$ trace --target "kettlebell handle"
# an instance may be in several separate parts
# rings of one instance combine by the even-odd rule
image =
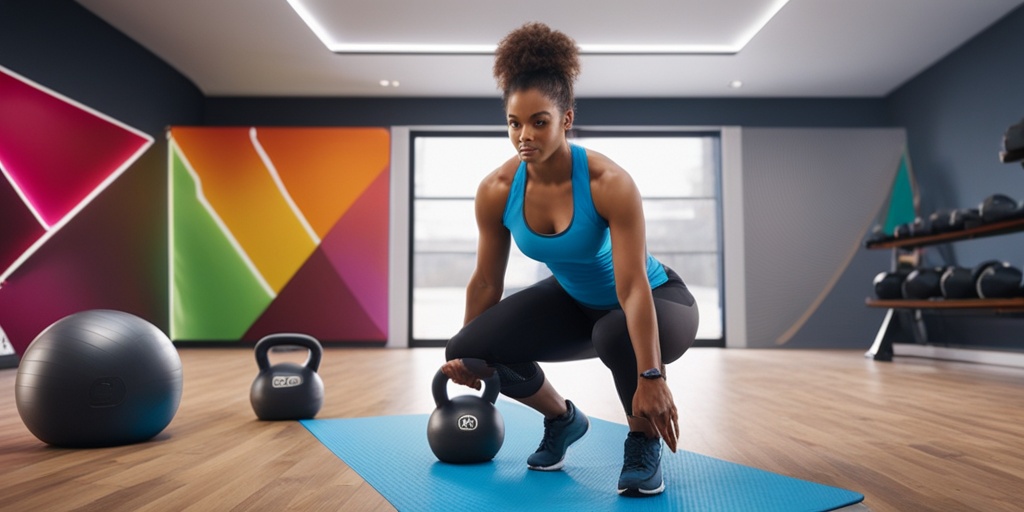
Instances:
[[[270,369],[269,358],[268,354],[271,347],[284,345],[305,347],[310,351],[304,366],[314,371],[317,371],[321,362],[323,350],[322,345],[314,338],[305,334],[293,333],[281,333],[268,335],[259,340],[255,347],[255,356],[260,372]]]
[[[450,378],[439,369],[433,380],[432,387],[432,393],[434,398],[435,404],[438,408],[442,407],[450,401],[447,392],[447,383]],[[495,405],[500,389],[500,378],[496,370],[490,376],[481,378],[484,384],[484,388],[482,398]],[[466,365],[472,368],[479,368],[486,367],[486,363],[482,360],[465,358],[464,361]]]

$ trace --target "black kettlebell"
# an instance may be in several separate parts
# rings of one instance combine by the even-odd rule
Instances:
[[[304,334],[284,333],[265,336],[255,345],[255,357],[260,371],[253,383],[250,392],[250,400],[257,417],[262,420],[293,420],[313,418],[321,409],[324,394],[322,381],[317,372],[322,358],[323,348],[315,338]],[[270,365],[268,351],[274,346],[297,346],[309,349],[309,356],[303,365],[288,362]]]
[[[427,429],[427,435],[430,448],[438,459],[443,462],[458,464],[480,463],[490,461],[498,452],[504,442],[504,424],[502,416],[494,405],[500,390],[500,380],[496,371],[483,380],[484,388],[482,397],[470,394],[449,398],[447,392],[448,377],[439,369],[433,380],[432,390],[436,408],[429,418]]]

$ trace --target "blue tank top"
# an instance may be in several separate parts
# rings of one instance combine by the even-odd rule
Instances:
[[[592,199],[588,161],[585,148],[570,144],[572,161],[571,180],[574,211],[570,225],[562,232],[550,235],[536,233],[527,224],[523,209],[527,178],[526,163],[522,162],[514,175],[502,220],[521,251],[530,258],[546,264],[561,286],[578,302],[593,309],[613,309],[619,307],[614,278],[610,231],[607,221],[598,214]],[[653,289],[669,280],[661,263],[648,253],[647,260],[647,275]]]

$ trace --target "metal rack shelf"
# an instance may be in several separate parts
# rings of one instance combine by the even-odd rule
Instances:
[[[1024,297],[996,299],[948,299],[914,300],[903,299],[885,300],[869,298],[865,302],[868,307],[883,308],[888,310],[874,341],[866,356],[882,361],[890,361],[894,355],[893,342],[913,344],[907,346],[924,347],[930,346],[921,315],[922,310],[940,310],[985,311],[1002,314],[1024,313]],[[974,228],[929,235],[866,243],[866,249],[891,249],[895,251],[915,249],[930,245],[1003,235],[1024,231],[1024,218],[1014,218],[985,224]]]

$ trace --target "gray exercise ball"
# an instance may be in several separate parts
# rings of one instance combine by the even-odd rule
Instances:
[[[77,448],[123,445],[145,441],[160,433],[170,422],[179,407],[182,390],[182,365],[176,349],[164,333],[147,321],[125,312],[110,310],[88,310],[64,317],[43,330],[27,348],[18,367],[15,390],[17,410],[29,431],[42,441],[55,446]]]

